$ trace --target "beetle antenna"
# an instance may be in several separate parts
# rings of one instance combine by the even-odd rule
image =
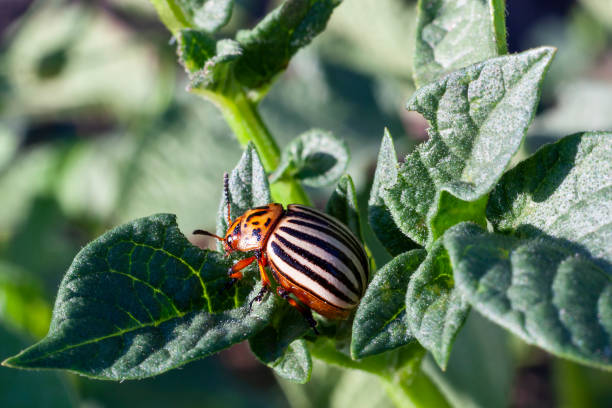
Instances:
[[[227,204],[227,223],[229,227],[231,224],[231,219],[230,210],[231,206],[230,203],[229,182],[229,176],[227,172],[225,172],[224,175],[224,188],[225,200]]]
[[[192,234],[197,235],[203,235],[210,236],[217,239],[221,241],[225,241],[223,240],[225,239],[215,234],[203,230],[197,229],[192,232]]]

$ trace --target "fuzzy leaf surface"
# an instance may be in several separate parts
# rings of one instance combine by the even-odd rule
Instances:
[[[380,353],[403,346],[414,340],[410,330],[406,310],[406,291],[412,274],[426,257],[426,251],[417,249],[407,252],[396,257],[377,271],[358,307],[353,325],[353,332],[351,346],[351,355],[357,359]]]
[[[407,319],[411,333],[418,340],[421,345],[431,352],[438,365],[444,370],[449,358],[453,343],[469,312],[470,306],[456,287],[454,283],[453,272],[448,254],[441,240],[437,240],[425,259],[411,277],[405,297]]]
[[[228,23],[232,13],[234,0],[151,0],[158,13],[163,23],[167,26],[169,30],[176,34],[180,29],[191,28],[202,30],[211,33],[216,31]]]
[[[180,60],[191,80],[190,87],[211,91],[222,92],[230,79],[234,63],[242,56],[242,49],[236,41],[229,39],[217,41],[208,32],[192,29],[183,29],[177,35],[178,44],[177,51]]]
[[[554,49],[544,47],[527,51],[519,54],[495,58],[454,72],[437,81],[417,90],[408,103],[408,109],[422,113],[432,126],[429,130],[430,139],[406,157],[404,164],[399,169],[396,183],[386,190],[385,201],[396,223],[404,233],[419,244],[429,246],[435,238],[431,231],[431,224],[437,213],[441,192],[446,191],[462,201],[476,201],[491,190],[499,179],[520,145],[536,110],[540,86],[554,53]],[[468,209],[465,216],[456,219],[471,220],[472,210]]]
[[[298,311],[292,307],[286,307],[274,315],[270,324],[262,331],[249,339],[250,348],[258,360],[272,368],[277,375],[294,382],[303,384],[309,381],[312,369],[312,360],[304,340],[299,340],[310,328]],[[278,303],[286,301],[272,294]]]
[[[527,342],[538,346],[558,356],[608,370],[612,370],[612,265],[608,262],[593,257],[582,246],[544,234],[527,238],[490,233],[471,223],[462,223],[448,230],[444,237],[444,244],[448,251],[454,269],[456,284],[474,308],[490,319],[516,334]]]
[[[199,249],[191,244],[178,229],[174,215],[160,214],[136,220],[113,229],[88,245],[77,255],[60,285],[49,332],[43,340],[6,361],[6,365],[24,368],[60,368],[95,378],[115,380],[143,378],[159,374],[195,359],[204,357],[246,339],[266,327],[275,303],[270,299],[249,311],[248,305],[242,307],[247,297],[255,296],[259,288],[242,287],[233,291],[222,291],[227,279],[228,260],[217,252]]]
[[[231,219],[234,220],[248,210],[258,206],[266,205],[272,202],[268,180],[264,168],[253,144],[249,143],[237,165],[232,171],[229,176],[229,192]],[[227,202],[223,190],[217,216],[217,235],[224,237],[229,226],[227,222]],[[219,250],[222,251],[222,247],[219,243]]]
[[[371,227],[379,240],[391,255],[396,256],[407,251],[418,247],[418,245],[406,236],[399,228],[393,219],[387,204],[385,203],[386,189],[396,184],[398,179],[399,166],[396,153],[391,135],[387,128],[385,130],[378,156],[376,169],[368,203],[368,220]]]
[[[348,175],[344,175],[339,181],[326,206],[326,212],[342,222],[349,227],[356,237],[363,241],[361,230],[360,218],[355,187],[352,178]]]
[[[557,238],[566,239],[584,246],[593,256],[602,258],[612,264],[612,177],[612,132],[588,132],[568,136],[553,144],[545,146],[528,159],[520,163],[506,174],[492,192],[487,209],[487,216],[497,231],[506,232],[516,231],[519,236],[533,236],[543,232]]]
[[[417,37],[414,61],[414,73],[415,81],[418,87],[433,81],[453,71],[484,60],[506,53],[504,18],[505,12],[503,1],[491,0],[468,0],[460,2],[452,0],[420,0],[417,5]],[[496,19],[502,19],[497,23]],[[503,30],[497,28],[502,26]]]
[[[280,179],[284,176],[294,177],[306,185],[313,187],[320,187],[333,184],[343,175],[347,168],[350,156],[346,142],[335,137],[332,133],[318,129],[312,129],[295,138],[282,152],[280,164],[272,176],[273,181]]]
[[[235,74],[239,82],[250,89],[257,89],[269,84],[276,75],[286,68],[291,57],[301,48],[310,43],[314,37],[324,30],[334,8],[340,4],[341,0],[285,0],[281,5],[270,13],[255,27],[251,30],[245,30],[238,32],[236,39],[244,50],[244,56],[236,63]]]

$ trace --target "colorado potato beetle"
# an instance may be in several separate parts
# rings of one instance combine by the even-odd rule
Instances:
[[[253,256],[238,261],[228,271],[230,286],[243,277],[241,270],[257,260],[263,288],[253,301],[261,301],[271,286],[264,267],[269,266],[273,276],[277,283],[277,294],[300,312],[316,332],[315,324],[311,310],[331,319],[345,319],[358,304],[365,291],[368,280],[369,264],[364,248],[349,228],[336,219],[322,212],[306,206],[294,204],[288,205],[285,210],[281,204],[274,203],[250,209],[235,220],[231,220],[228,179],[225,173],[224,188],[227,205],[227,220],[229,227],[224,238],[203,230],[195,230],[194,234],[208,235],[222,241],[226,254],[236,251],[253,252]]]

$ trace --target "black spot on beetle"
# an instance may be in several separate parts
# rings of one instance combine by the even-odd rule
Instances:
[[[241,228],[240,224],[237,224],[233,231],[232,230],[232,235],[239,235],[241,232]]]
[[[265,206],[260,206],[252,208],[256,210],[257,209],[264,210],[262,209],[267,209],[270,207],[267,205],[263,205]]]
[[[255,221],[251,223],[254,225],[259,225],[259,221]]]
[[[261,239],[261,228],[255,228],[254,230],[253,228],[252,235],[257,239],[258,243]]]
[[[267,218],[266,222],[264,224],[265,227],[268,227],[271,222],[271,218]]]

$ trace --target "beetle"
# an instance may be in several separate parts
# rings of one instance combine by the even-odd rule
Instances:
[[[250,209],[235,220],[231,220],[228,175],[224,174],[224,190],[227,207],[227,222],[229,227],[224,238],[204,230],[194,230],[194,234],[210,236],[222,241],[226,256],[235,251],[244,252],[253,252],[253,256],[237,261],[228,271],[229,281],[226,287],[230,287],[243,277],[242,270],[257,260],[263,287],[253,301],[261,301],[270,288],[270,282],[265,269],[267,265],[277,283],[277,294],[300,312],[316,333],[316,323],[312,316],[311,309],[329,319],[345,319],[358,304],[365,291],[368,282],[369,264],[364,248],[351,230],[340,221],[325,213],[303,205],[289,204],[285,210],[281,204],[273,203]]]

